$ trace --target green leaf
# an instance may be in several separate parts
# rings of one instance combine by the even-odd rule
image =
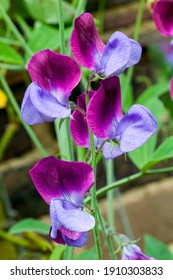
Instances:
[[[66,248],[66,246],[59,244],[52,250],[52,252],[49,258],[51,260],[61,260],[64,252]]]
[[[0,42],[0,62],[11,63],[11,64],[24,65],[24,62],[22,56],[13,48],[4,43]]]
[[[142,168],[144,170],[148,169],[152,167],[160,162],[168,159],[173,157],[173,136],[170,136],[158,147],[151,158],[151,160],[145,164]]]
[[[80,254],[75,257],[76,260],[95,260],[97,259],[96,252],[94,247],[91,248]]]
[[[36,232],[42,234],[47,235],[49,234],[50,226],[47,224],[41,221],[30,218],[26,218],[18,222],[11,227],[9,231],[12,234],[17,234],[27,232]]]
[[[144,234],[144,250],[146,255],[152,257],[153,257],[158,260],[173,260],[173,256],[172,254],[166,245],[157,239],[150,235],[146,234],[145,236]]]
[[[57,0],[48,0],[50,1],[44,0],[24,0],[24,2],[27,8],[30,15],[33,19],[37,20],[50,24],[57,24],[58,22],[58,9]],[[64,22],[67,23],[71,23],[73,19],[75,14],[75,10],[72,5],[71,5],[65,1],[62,2],[64,14]]]
[[[10,1],[8,0],[1,0],[0,3],[1,6],[3,7],[4,11],[8,11],[8,10],[10,6]],[[0,19],[1,17],[1,12],[0,14]]]
[[[162,81],[160,82],[159,82],[149,87],[141,93],[139,97],[136,101],[136,103],[141,104],[145,104],[149,101],[147,100],[158,97],[164,94],[169,91],[169,81]]]
[[[40,22],[36,22],[33,32],[28,41],[28,44],[31,50],[35,53],[41,50],[48,49],[50,49],[54,51],[58,49],[60,45],[59,38],[59,31],[58,29],[48,25]],[[70,28],[66,28],[65,31],[65,40],[69,40],[71,33],[69,32],[70,30]],[[26,60],[27,62],[30,58],[30,57],[27,53],[26,55]]]
[[[29,40],[28,39],[28,44],[31,50],[35,53],[41,50],[47,49],[56,50],[59,46],[59,33],[57,28],[52,27],[45,24],[37,23],[31,36]],[[31,58],[27,55],[26,59],[28,60]]]

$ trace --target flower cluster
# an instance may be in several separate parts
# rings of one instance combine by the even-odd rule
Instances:
[[[120,81],[118,76],[129,67],[135,64],[140,60],[142,49],[139,43],[129,38],[123,32],[117,32],[113,33],[106,45],[102,41],[95,26],[93,16],[89,13],[84,13],[78,17],[75,21],[70,41],[71,51],[74,59],[68,56],[56,53],[50,50],[42,50],[35,54],[28,63],[28,69],[32,82],[27,89],[22,103],[21,114],[24,121],[30,125],[38,124],[44,122],[51,122],[58,118],[65,118],[71,116],[70,125],[69,129],[76,144],[86,148],[90,148],[90,142],[89,131],[93,133],[95,147],[101,152],[106,159],[114,158],[122,154],[133,150],[144,144],[157,130],[157,123],[154,117],[150,111],[142,105],[136,104],[131,107],[126,114],[123,114],[121,99]],[[86,211],[83,205],[83,200],[86,193],[94,184],[94,173],[92,167],[88,164],[84,162],[69,162],[58,159],[51,156],[43,159],[34,166],[30,171],[30,175],[39,193],[45,201],[50,207],[50,215],[52,225],[50,231],[50,238],[56,242],[62,244],[66,244],[70,246],[83,246],[87,240],[88,231],[94,227],[95,223],[94,217]],[[72,91],[80,81],[81,77],[81,71],[79,65],[93,71],[91,77],[102,79],[97,90],[88,90],[77,98],[77,104],[73,113],[69,100]]]

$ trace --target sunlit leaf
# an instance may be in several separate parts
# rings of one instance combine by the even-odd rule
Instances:
[[[147,103],[149,99],[151,99],[155,97],[158,97],[164,94],[169,91],[169,81],[162,81],[160,82],[159,82],[151,86],[150,86],[142,92],[136,101],[136,103],[142,104],[146,104]]]
[[[23,0],[27,8],[30,15],[33,19],[37,20],[50,24],[57,24],[58,22],[58,7],[57,0],[48,0],[50,1],[44,0]],[[71,5],[65,1],[62,1],[63,8],[64,14],[64,19],[65,23],[71,23],[75,13],[75,11],[72,5]]]
[[[11,227],[9,231],[12,234],[17,234],[27,232],[36,232],[41,234],[48,235],[49,233],[50,226],[47,224],[41,221],[30,218],[26,218],[18,222]]]
[[[0,3],[1,6],[3,7],[4,11],[8,11],[10,5],[10,1],[8,0],[1,0]],[[1,11],[0,13],[0,19],[1,17]]]
[[[4,43],[0,42],[0,62],[10,63],[12,64],[23,65],[24,63],[22,56],[13,48]]]
[[[154,258],[158,260],[173,260],[173,256],[172,254],[166,245],[157,239],[150,235],[146,234],[145,236],[144,234],[144,248],[145,254]]]
[[[145,165],[143,165],[142,169],[145,170],[150,168],[162,161],[166,160],[173,157],[173,136],[170,136],[158,147],[151,158],[150,162],[149,160]]]

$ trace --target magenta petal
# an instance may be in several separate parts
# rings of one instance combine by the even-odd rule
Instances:
[[[60,230],[62,233],[62,234],[71,239],[74,240],[78,239],[82,234],[82,232],[79,232],[71,231],[66,228],[62,226],[61,226]]]
[[[124,152],[128,152],[133,150],[141,146],[156,132],[158,128],[157,123],[154,117],[149,110],[145,107],[141,105],[133,105],[120,121],[118,124],[117,129],[116,139],[120,142],[120,149]]]
[[[170,81],[170,96],[173,101],[173,76]]]
[[[70,57],[65,55],[59,54],[47,49],[48,50],[43,50],[36,53],[31,59],[28,64],[28,70],[31,77],[32,81],[38,83],[38,85],[56,97],[60,103],[64,104],[64,98],[65,100],[65,105],[67,99],[70,95],[73,88],[79,83],[81,76],[81,72],[79,67],[75,61]]]
[[[104,50],[103,56],[102,56],[100,68],[95,69],[100,75],[104,75],[107,77],[111,75],[118,75],[124,71],[126,67],[126,65],[129,60],[131,52],[131,44],[129,39],[124,33],[120,32],[114,32],[108,41]]]
[[[50,122],[54,121],[55,118],[50,117],[46,116],[45,116],[38,111],[33,104],[30,97],[32,92],[33,92],[33,88],[35,88],[35,87],[34,83],[31,83],[27,89],[25,93],[24,98],[22,102],[21,109],[21,114],[23,121],[30,125],[38,124],[41,123],[46,122]]]
[[[72,246],[79,247],[83,247],[86,243],[88,239],[88,232],[84,232],[78,239],[74,240],[71,239],[65,236],[63,236],[64,239],[67,245]]]
[[[100,138],[112,139],[116,132],[116,130],[117,122],[122,118],[123,114],[122,115],[121,98],[120,85],[119,78],[115,76],[106,79],[101,82],[98,90],[95,94],[90,101],[89,106],[88,104],[87,117],[89,126],[94,135]]]
[[[43,115],[53,119],[53,120],[57,118],[65,118],[71,114],[71,112],[68,106],[68,100],[66,105],[64,105],[58,102],[58,100],[48,92],[40,87],[35,83],[32,83],[32,90],[30,93],[30,99],[32,103],[39,112]]]
[[[74,141],[77,145],[87,148],[90,146],[90,142],[88,130],[88,126],[86,118],[83,114],[76,109],[73,113],[72,115],[72,119],[70,121],[70,131]],[[85,93],[78,96],[77,103],[78,107],[81,108],[86,114],[86,97]],[[91,98],[94,94],[95,93],[94,91],[90,91],[89,94],[89,98]]]
[[[162,35],[166,37],[173,36],[173,1],[171,0],[159,0],[154,4],[153,13],[153,19],[158,30]]]
[[[93,228],[95,224],[95,220],[93,216],[83,211],[82,211],[80,207],[78,207],[71,209],[65,209],[63,200],[54,200],[54,206],[56,210],[57,216],[58,221],[62,224],[61,225],[71,231],[80,232],[85,232]]]
[[[92,168],[88,164],[81,162],[69,162],[60,160],[51,156],[41,159],[30,171],[30,175],[39,193],[45,201],[49,204],[53,198],[65,199],[71,201],[76,205],[80,205],[86,192],[89,190],[94,183],[94,173]]]
[[[91,70],[93,70],[100,65],[100,59],[103,52],[105,46],[101,40],[100,38],[94,22],[93,16],[89,13],[84,13],[75,19],[74,29],[72,33],[70,41],[71,51],[76,60],[83,66]]]
[[[106,142],[103,147],[102,150],[102,151],[104,158],[108,159],[112,159],[117,157],[123,154],[123,153],[117,145],[116,144],[112,150],[111,147],[111,143],[107,142]]]
[[[50,228],[50,234],[49,234],[51,239],[58,244],[66,245],[65,244],[65,242],[63,238],[62,234],[59,229],[58,231],[57,229],[56,238],[52,238],[51,236],[51,232],[52,228]]]

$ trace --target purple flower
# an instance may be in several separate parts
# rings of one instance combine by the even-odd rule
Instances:
[[[145,255],[137,245],[133,244],[129,244],[125,246],[123,246],[123,249],[122,256],[121,260],[154,260],[154,258],[149,257]]]
[[[156,121],[154,117],[148,109],[141,105],[133,105],[125,115],[122,114],[121,97],[119,77],[111,77],[101,81],[100,86],[97,92],[92,97],[88,106],[87,113],[87,118],[88,124],[91,130],[96,137],[101,138],[107,140],[106,145],[105,143],[102,150],[104,158],[115,158],[123,153],[132,151],[144,144],[157,130],[158,126]]]
[[[73,246],[82,247],[87,241],[88,230],[92,229],[94,227],[95,223],[93,216],[83,211],[83,199],[87,191],[91,188],[94,183],[94,173],[92,168],[88,164],[80,162],[69,162],[60,160],[50,156],[39,161],[30,171],[30,175],[37,190],[46,203],[50,205],[50,216],[52,224],[50,231],[50,235],[51,239],[58,243]]]
[[[121,74],[125,69],[135,64],[140,60],[142,49],[140,45],[135,41],[129,38],[122,32],[117,32],[113,33],[105,46],[100,38],[94,22],[93,16],[89,13],[84,13],[78,17],[75,21],[74,29],[72,33],[70,43],[71,47],[71,51],[76,60],[83,66],[91,70],[95,70],[98,75],[107,77]]]
[[[45,122],[49,122],[53,121],[57,118],[63,118],[68,117],[71,113],[69,108],[68,99],[74,87],[79,83],[81,76],[81,72],[79,67],[75,61],[71,57],[65,56],[67,55],[58,54],[50,50],[44,50],[36,53],[31,59],[28,64],[28,71],[32,80],[32,82],[27,89],[22,103],[21,111],[22,119],[27,123],[31,125],[40,123]]]
[[[173,36],[173,1],[171,0],[159,0],[154,4],[153,9],[153,19],[158,30],[163,36],[168,37]]]

